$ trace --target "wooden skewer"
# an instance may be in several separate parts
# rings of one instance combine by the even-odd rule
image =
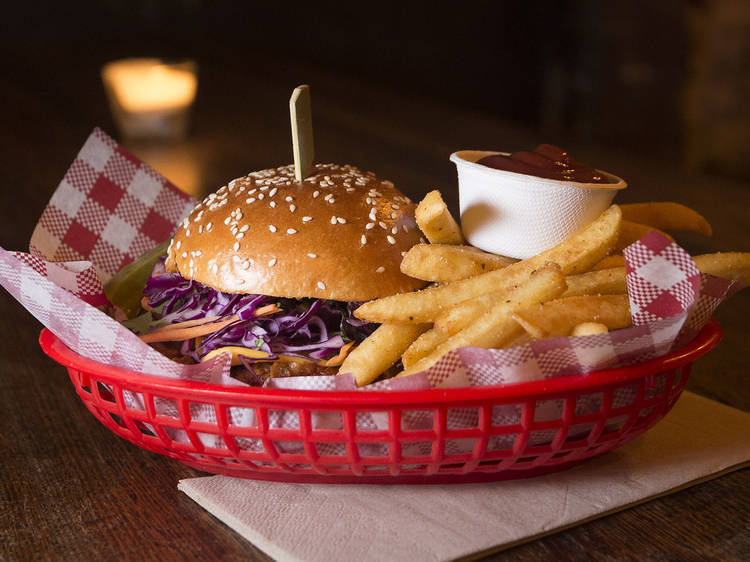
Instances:
[[[292,141],[295,169],[295,179],[300,182],[310,175],[313,166],[314,154],[314,144],[312,124],[310,90],[308,85],[301,85],[294,89],[289,102],[291,123]]]

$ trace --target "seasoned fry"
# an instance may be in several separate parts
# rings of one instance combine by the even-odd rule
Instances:
[[[429,325],[424,324],[410,325],[383,324],[354,349],[349,354],[341,365],[339,373],[353,373],[358,386],[362,386],[370,383],[397,361],[402,354],[420,334],[428,329]]]
[[[439,191],[433,190],[426,195],[418,205],[415,211],[415,216],[417,224],[426,237],[431,243],[440,244],[464,244],[464,239],[459,226],[451,215],[446,205],[443,200]]]
[[[463,302],[445,311],[435,319],[434,328],[447,336],[455,334],[467,327],[476,319],[489,309],[500,302],[506,300],[508,291],[501,291],[480,296]]]
[[[566,277],[566,281],[568,288],[562,297],[603,294],[623,294],[627,292],[626,277],[625,267],[615,267],[617,268],[604,269]]]
[[[619,237],[614,248],[614,253],[622,253],[623,249],[641,238],[650,232],[656,230],[673,242],[674,238],[668,234],[658,229],[648,225],[623,220],[622,223]]]
[[[728,279],[736,280],[747,286],[750,285],[750,253],[734,252],[723,252],[721,253],[707,254],[696,256],[693,259],[701,272]]]
[[[585,322],[594,322],[604,324],[608,330],[614,330],[630,326],[632,322],[627,295],[600,295],[594,296],[588,295],[562,298],[520,309],[513,314],[513,318],[522,326],[525,331],[535,339],[568,336],[576,326]]]
[[[627,294],[625,267],[608,269],[595,271],[565,277],[568,288],[561,297],[567,297],[602,294]],[[452,335],[468,326],[476,317],[504,298],[504,293],[491,293],[462,303],[446,311],[435,320],[435,328],[447,335]]]
[[[590,271],[593,271],[618,267],[624,267],[625,263],[624,260],[624,256],[618,254],[616,255],[611,255],[606,257],[592,267]]]
[[[606,325],[598,322],[585,322],[575,326],[570,334],[573,336],[585,336],[606,333],[609,331]]]
[[[471,346],[490,348],[499,348],[514,341],[523,334],[523,330],[513,319],[513,312],[518,309],[527,307],[534,303],[554,298],[565,290],[565,280],[558,268],[547,266],[538,270],[524,283],[508,294],[508,298],[487,311],[468,327],[448,339],[439,345],[428,355],[414,363],[397,376],[403,376],[422,371],[428,368],[449,351],[462,347]]]
[[[619,208],[614,204],[587,227],[551,249],[530,258],[512,264],[502,269],[486,273],[438,287],[434,287],[411,293],[397,294],[365,303],[355,311],[355,316],[365,320],[381,323],[420,323],[433,322],[446,310],[454,305],[485,294],[511,290],[528,279],[529,275],[549,262],[558,264],[563,274],[569,275],[585,271],[610,253],[618,235],[621,218]]]
[[[440,244],[419,244],[412,247],[405,255],[400,266],[402,273],[418,279],[436,282],[449,282],[468,278],[487,272],[503,268],[519,260],[484,252],[471,246]]]
[[[577,296],[591,294],[621,294],[627,292],[626,279],[626,272],[624,267],[616,267],[565,277],[568,288],[563,297]],[[725,253],[706,254],[692,257],[701,272],[724,278],[737,280],[746,285],[750,283],[750,253],[729,252]],[[470,303],[464,303],[459,306],[465,306]]]
[[[674,202],[647,202],[649,203],[626,204],[621,205],[623,220],[649,225],[662,230],[692,231],[710,237],[712,233],[712,227],[704,217],[694,210],[684,205]]]
[[[404,353],[402,357],[402,363],[404,368],[408,368],[419,360],[428,355],[440,344],[444,342],[447,338],[443,333],[433,328],[420,335],[408,348]]]

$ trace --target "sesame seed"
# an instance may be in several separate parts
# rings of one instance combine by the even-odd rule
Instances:
[[[273,259],[269,260],[268,265],[269,267],[273,267],[276,264],[277,260],[276,258],[271,258]]]
[[[218,265],[215,263],[214,263],[211,268],[213,273],[216,274],[218,273]]]
[[[409,229],[407,225],[405,224],[401,226],[404,233],[408,233],[409,231]]]
[[[238,263],[242,260],[241,259],[239,256],[235,255],[233,257],[232,255],[232,260],[234,263]]]
[[[250,262],[248,261],[244,261],[241,265],[242,269],[243,269],[247,270],[250,266]]]
[[[361,237],[361,242],[363,245],[367,243],[367,240],[366,235],[363,234]]]
[[[296,206],[294,204],[290,204],[289,207],[290,212],[294,213],[296,209]]]
[[[293,201],[293,197],[289,196],[288,196],[284,198],[286,202],[291,202]]]
[[[347,192],[351,192],[355,191],[355,188],[351,187],[347,187],[346,190]]]
[[[264,199],[264,195],[265,194],[261,193],[257,195],[259,200],[263,200]]]
[[[398,233],[398,229],[395,225],[391,230],[391,232],[394,236],[395,235]]]
[[[372,204],[372,199],[369,197],[367,197],[366,200],[367,204]]]
[[[257,192],[257,190],[255,187],[247,192],[248,195],[252,195]]]
[[[399,205],[395,204],[393,204],[392,203],[391,208],[395,210],[399,210],[400,209]]]
[[[244,201],[248,204],[252,204],[256,199],[253,197],[251,197],[247,199]]]
[[[199,234],[202,234],[203,230],[203,225],[199,225],[199,231],[198,229]]]
[[[181,246],[181,241],[177,241],[177,242],[175,247],[178,251]]]
[[[377,274],[378,273],[383,273],[385,271],[385,267],[381,266],[376,269]]]
[[[277,193],[278,189],[275,187],[268,193],[269,197],[273,197]]]
[[[369,222],[371,223],[367,223],[365,226],[366,229],[369,230],[373,228],[374,228],[375,224],[374,222]]]
[[[305,216],[301,218],[304,223],[311,221],[312,219],[312,217],[310,216]]]
[[[319,191],[315,190],[317,191],[314,191],[312,196],[314,197],[312,198],[317,198],[319,195]]]
[[[394,212],[393,211],[390,215],[391,219],[395,219],[397,218],[397,214]]]
[[[245,232],[249,230],[249,225],[244,225],[240,228],[240,232],[244,233]]]
[[[317,281],[317,287],[322,290],[325,290],[326,287],[324,283],[319,281],[318,283]]]
[[[296,229],[290,228],[285,232],[290,235],[294,234],[298,231]]]
[[[234,251],[238,251],[240,246],[239,242],[235,242],[233,246]]]
[[[269,225],[268,228],[270,232],[275,233],[277,230],[276,226],[272,225]]]
[[[185,234],[186,237],[189,237],[190,235],[190,229],[186,229]]]
[[[270,203],[269,201],[269,205],[271,208],[275,208],[276,204],[276,202],[275,201],[271,201]]]
[[[329,193],[330,194],[328,194],[324,196],[324,200],[328,200],[332,198],[333,196],[333,195]]]
[[[244,237],[244,233],[240,232],[234,237],[238,240],[242,239]]]
[[[188,255],[187,252],[183,252],[182,254],[182,258],[187,258]]]
[[[313,253],[307,253],[308,257],[313,258],[313,259],[317,257],[317,254]]]
[[[387,226],[383,221],[379,221],[378,224],[381,228],[387,230]]]
[[[225,218],[224,223],[226,225],[228,225],[231,219],[232,218],[228,216],[228,217]]]
[[[391,244],[395,244],[396,242],[394,237],[389,235],[387,237],[387,241]]]
[[[331,204],[335,203],[335,200],[332,196],[329,200],[328,198],[328,203]]]
[[[337,217],[336,219],[339,224],[345,224],[347,222],[344,218],[340,217]]]

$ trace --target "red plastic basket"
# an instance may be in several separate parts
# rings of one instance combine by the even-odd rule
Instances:
[[[723,331],[712,319],[689,345],[669,355],[634,366],[513,385],[392,392],[323,392],[220,386],[141,374],[102,364],[76,354],[45,328],[40,335],[40,346],[53,359],[66,367],[77,392],[92,414],[116,434],[148,450],[160,453],[203,471],[239,477],[294,482],[337,483],[436,483],[485,481],[527,477],[562,470],[628,442],[649,429],[672,408],[686,385],[692,362],[717,345]],[[229,408],[252,408],[256,422],[253,426],[233,426]],[[191,420],[192,404],[210,405],[215,413],[216,424]],[[374,413],[382,422],[378,429],[363,429],[358,417]],[[154,401],[173,401],[175,417],[158,414]],[[129,408],[122,393],[136,393],[146,408]],[[281,415],[294,420],[293,429],[276,427],[269,421]],[[499,411],[518,413],[511,423],[495,424]],[[205,446],[203,435],[220,436],[219,447]],[[326,429],[315,426],[322,416],[327,420]],[[252,449],[242,446],[250,441],[259,445]],[[177,431],[188,439],[175,440]],[[418,424],[404,422],[417,419]]]

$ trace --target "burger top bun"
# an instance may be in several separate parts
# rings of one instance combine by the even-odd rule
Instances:
[[[421,235],[414,218],[415,205],[388,181],[379,179],[371,172],[363,173],[354,167],[331,164],[316,164],[313,175],[300,182],[295,181],[293,166],[262,170],[234,180],[198,204],[177,230],[169,249],[166,264],[167,270],[224,292],[266,295],[291,298],[309,297],[345,301],[363,301],[421,288],[425,283],[402,274],[399,267],[404,253],[420,240]]]

